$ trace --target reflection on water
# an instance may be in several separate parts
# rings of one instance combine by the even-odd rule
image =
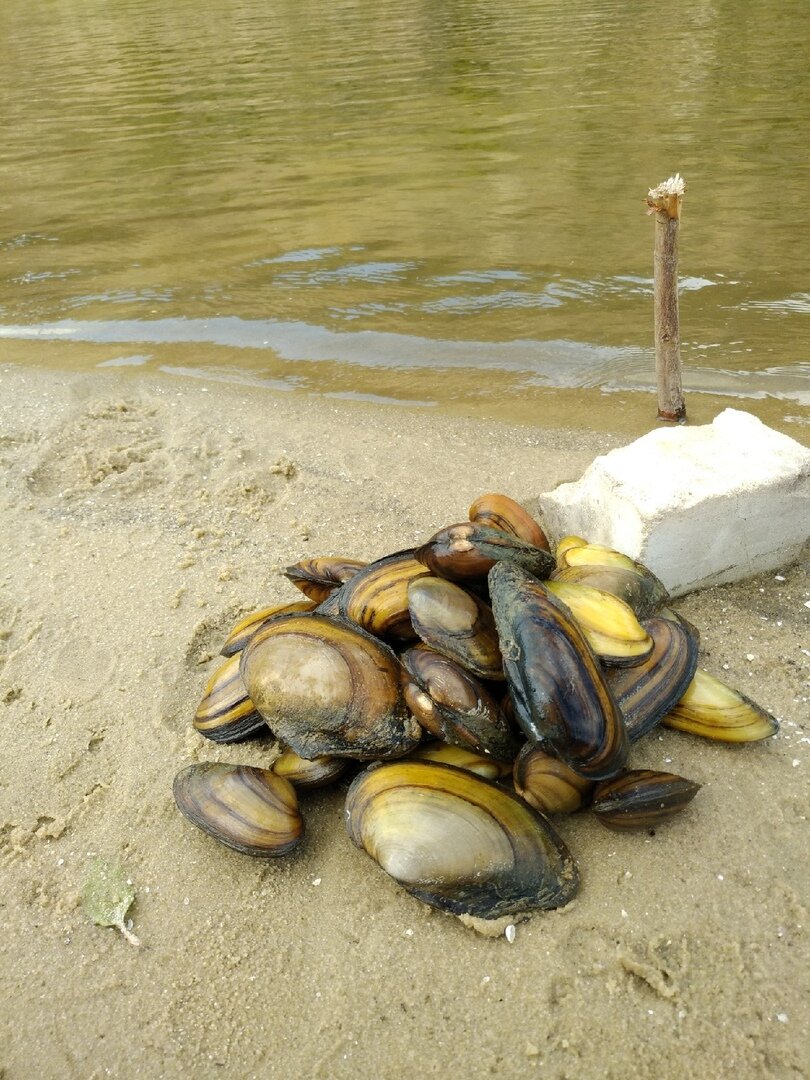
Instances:
[[[807,403],[810,203],[806,196],[810,87],[807,5],[796,0],[774,7],[763,0],[681,0],[664,21],[652,0],[529,1],[511,6],[488,0],[435,0],[416,6],[381,0],[226,0],[211,6],[192,0],[3,0],[0,10],[0,98],[5,118],[0,215],[0,359],[15,359],[35,339],[37,362],[76,363],[65,342],[85,342],[85,363],[238,375],[326,393],[417,402],[473,400],[495,371],[508,398],[552,388],[647,389],[651,384],[651,224],[643,209],[645,190],[677,169],[688,178],[681,246],[683,347],[686,390]],[[102,343],[127,345],[127,353],[97,355]]]

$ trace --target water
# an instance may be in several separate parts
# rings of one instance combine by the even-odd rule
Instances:
[[[681,239],[681,316],[686,393],[767,407],[779,421],[805,421],[810,398],[810,209],[807,147],[810,136],[810,10],[804,0],[774,5],[756,0],[685,0],[663,9],[649,0],[528,0],[512,6],[489,0],[429,0],[413,6],[392,0],[172,0],[3,0],[0,10],[0,169],[0,359],[66,368],[103,366],[264,384],[273,389],[471,409],[484,402],[509,418],[526,410],[587,419],[609,391],[614,411],[653,385],[651,266],[653,223],[643,212],[646,189],[677,170],[688,179]]]

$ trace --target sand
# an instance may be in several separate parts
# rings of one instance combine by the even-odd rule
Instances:
[[[258,606],[297,597],[277,569],[308,554],[342,554],[368,560],[420,541],[445,524],[464,518],[471,499],[485,490],[503,490],[533,510],[538,493],[579,475],[592,458],[628,437],[533,428],[242,388],[98,373],[66,375],[8,366],[0,370],[1,513],[0,686],[3,750],[0,760],[0,1074],[5,1079],[130,1077],[540,1077],[565,1078],[800,1077],[808,1075],[807,826],[809,575],[801,566],[687,597],[676,604],[703,631],[703,665],[754,697],[782,720],[781,733],[767,743],[734,748],[663,730],[636,746],[634,764],[678,771],[704,785],[690,809],[651,836],[611,834],[586,813],[558,823],[582,870],[581,893],[570,906],[518,925],[514,941],[485,938],[409,896],[348,841],[341,820],[345,786],[301,797],[308,835],[296,854],[267,863],[233,853],[189,825],[174,808],[170,784],[179,767],[200,759],[268,763],[276,753],[272,739],[217,749],[192,731],[190,720],[225,633],[239,616]],[[124,868],[137,897],[128,914],[142,946],[90,921],[81,904],[82,887],[95,856]]]

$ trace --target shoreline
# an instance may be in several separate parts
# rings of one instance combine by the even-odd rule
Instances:
[[[802,1035],[808,1026],[807,869],[804,854],[808,767],[808,567],[798,566],[683,597],[673,605],[702,630],[701,663],[780,717],[782,732],[766,744],[728,748],[664,730],[639,743],[633,765],[681,771],[704,786],[688,812],[650,836],[610,834],[585,814],[554,821],[581,865],[582,890],[573,904],[518,925],[515,941],[486,939],[408,896],[347,841],[342,823],[342,787],[301,796],[308,834],[299,852],[266,865],[223,849],[182,820],[171,799],[172,776],[195,759],[267,764],[275,752],[272,739],[216,748],[194,733],[190,720],[225,633],[244,612],[299,595],[277,569],[311,553],[371,559],[416,543],[456,520],[483,491],[502,490],[534,512],[539,493],[579,476],[594,457],[639,435],[550,429],[402,408],[115,372],[58,373],[8,365],[0,367],[3,553],[0,598],[0,705],[7,742],[0,770],[0,857],[5,879],[0,947],[0,1072],[6,1080],[40,1077],[266,1077],[533,1076],[667,1080],[689,1074],[713,1075],[799,1077],[809,1065]],[[120,863],[133,882],[136,950],[114,930],[93,926],[80,906],[80,891],[94,855]]]

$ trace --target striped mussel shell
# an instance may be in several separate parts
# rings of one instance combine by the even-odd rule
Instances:
[[[313,610],[316,605],[313,601],[297,601],[295,602],[261,608],[247,615],[234,626],[225,641],[221,650],[221,655],[228,657],[240,652],[254,632],[267,620],[281,614]]]
[[[506,532],[536,547],[549,551],[549,542],[540,524],[519,504],[507,496],[499,493],[487,493],[477,498],[469,508],[468,515],[470,521]]]
[[[488,780],[497,781],[509,776],[512,770],[512,763],[495,760],[492,756],[477,753],[464,747],[441,741],[433,741],[421,745],[408,756],[408,760],[418,760],[442,764],[469,771]]]
[[[666,606],[659,609],[656,614],[656,617],[676,622],[681,625],[695,642],[699,646],[701,638],[699,628],[681,613],[669,606]]]
[[[653,639],[653,648],[649,656],[636,666],[627,668],[611,668],[606,671],[607,682],[623,716],[628,736],[633,743],[655,728],[679,701],[691,683],[697,669],[699,646],[698,640],[691,631],[691,624],[655,616],[642,624]]]
[[[207,762],[190,765],[175,776],[173,791],[177,806],[188,820],[225,845],[245,854],[260,857],[273,857],[286,854],[300,842],[304,827],[298,808],[295,790],[288,781],[267,769],[232,764]]]
[[[507,560],[522,566],[538,577],[547,578],[555,566],[555,561],[548,551],[500,530],[469,521],[449,526],[439,531],[423,545],[415,550],[415,556],[435,574],[453,581],[465,582],[485,578],[494,563]]]
[[[607,827],[617,831],[653,828],[683,810],[699,791],[701,785],[676,774],[646,770],[631,770],[599,784],[594,793],[592,807],[599,821]]]
[[[422,727],[438,738],[479,753],[491,755],[499,761],[512,761],[518,748],[513,735],[496,701],[474,676],[459,664],[424,644],[420,644],[404,651],[399,657],[407,676],[404,681],[405,701]]]
[[[653,640],[638,620],[630,606],[613,594],[586,585],[557,581],[546,581],[546,588],[569,608],[593,650],[604,663],[616,666],[627,666],[637,664],[650,654],[653,648]]]
[[[351,620],[370,633],[397,641],[414,640],[417,636],[412,626],[409,612],[408,587],[413,580],[428,574],[426,567],[414,557],[412,548],[388,555],[365,566],[324,601],[318,609],[320,613],[339,616]]]
[[[492,612],[486,603],[460,586],[443,578],[430,575],[413,580],[408,587],[409,610],[413,628],[424,643],[459,663],[480,679],[503,680],[504,676],[498,637]]]
[[[536,744],[526,743],[515,760],[513,772],[514,787],[517,794],[541,813],[572,813],[578,810],[587,802],[595,783],[580,776],[558,758],[548,753]]]
[[[451,913],[489,919],[536,909],[561,907],[573,897],[578,887],[578,873],[572,856],[546,819],[512,793],[470,772],[444,765],[419,761],[406,761],[370,767],[354,779],[347,796],[345,813],[348,833],[355,844],[365,850],[390,876],[421,901]]]
[[[235,742],[247,738],[259,730],[266,727],[264,720],[247,694],[239,669],[240,659],[239,654],[230,657],[214,671],[207,684],[192,724],[199,733],[217,743]]]
[[[593,781],[610,777],[625,768],[629,745],[622,717],[610,691],[598,661],[568,608],[527,572],[511,563],[498,563],[489,573],[489,586],[508,686],[514,703],[516,718],[531,742],[548,741],[555,753],[580,775]]]
[[[313,789],[329,785],[341,777],[349,767],[349,759],[326,756],[321,756],[311,760],[303,758],[291,749],[285,748],[271,766],[271,771],[292,783],[298,789]]]
[[[574,544],[564,549],[558,557],[558,566],[550,576],[554,580],[587,585],[616,595],[630,606],[640,620],[650,617],[669,601],[669,595],[664,585],[647,567],[612,549],[596,544]]]
[[[320,556],[302,560],[285,568],[282,573],[286,577],[310,599],[319,604],[346,581],[353,577],[366,563],[348,558]]]
[[[776,734],[779,728],[777,719],[748,697],[702,669],[698,668],[683,695],[663,719],[664,726],[718,741],[733,743],[758,741]]]
[[[241,674],[248,694],[279,740],[306,759],[327,755],[365,759],[399,757],[417,745],[422,732],[418,724],[408,713],[402,696],[400,663],[389,646],[349,621],[313,612],[280,616],[267,622],[253,636],[241,655]]]

